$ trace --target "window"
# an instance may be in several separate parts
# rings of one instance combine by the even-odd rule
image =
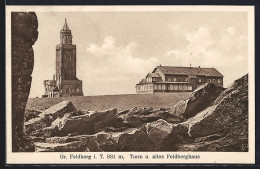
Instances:
[[[152,82],[152,78],[151,77],[147,77],[147,82]]]
[[[188,80],[188,78],[185,78],[185,82],[189,81]]]
[[[221,83],[221,79],[218,79],[218,83]]]
[[[155,84],[154,87],[155,90],[159,89],[157,88],[157,84]]]
[[[201,82],[201,78],[199,78],[199,82]]]
[[[192,86],[190,85],[188,85],[188,90],[191,91],[192,90]]]
[[[166,85],[164,83],[162,86],[162,90],[166,90]]]
[[[171,81],[171,78],[169,77],[168,76],[167,81]]]
[[[183,86],[181,85],[179,85],[179,90],[183,90]]]
[[[209,79],[208,81],[210,84],[211,80],[211,79]]]
[[[183,90],[187,91],[185,90],[187,90],[187,85],[185,83],[183,86]]]
[[[170,90],[174,90],[174,85],[172,84],[170,84]]]
[[[182,80],[180,77],[179,79],[180,83]]]
[[[174,90],[178,90],[178,85],[174,85]]]
[[[178,81],[177,80],[177,78],[174,78],[174,82]]]
[[[158,90],[161,90],[161,84],[158,84]]]

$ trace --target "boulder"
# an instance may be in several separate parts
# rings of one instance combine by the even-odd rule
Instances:
[[[151,123],[147,123],[144,127],[144,130],[146,130],[146,133],[149,139],[150,139],[150,143],[149,144],[152,142],[154,146],[155,147],[153,147],[155,151],[168,151],[172,150],[172,145],[168,140],[174,126],[174,124],[166,122],[165,120],[160,119],[156,121]],[[173,137],[175,137],[174,135]]]
[[[57,135],[66,135],[71,133],[86,134],[92,134],[96,133],[105,129],[106,127],[111,125],[111,121],[115,119],[116,117],[117,109],[112,109],[102,112],[94,112],[82,115],[76,116],[70,116],[62,118],[57,120],[57,122],[53,123],[52,126],[58,126],[58,131]]]
[[[141,127],[143,124],[152,122],[162,119],[168,122],[173,123],[178,123],[183,121],[185,119],[169,113],[169,109],[154,109],[147,107],[149,108],[136,109],[138,108],[134,107],[127,113],[121,113],[119,114],[119,118],[121,118],[133,127]]]
[[[222,95],[220,95],[221,99],[217,99],[213,106],[210,107],[206,110],[201,112],[198,116],[203,116],[199,122],[194,122],[197,120],[190,120],[189,133],[192,137],[199,137],[224,132],[224,133],[240,135],[240,134],[247,135],[247,131],[248,125],[247,127],[248,113],[248,83],[247,79],[248,77],[247,75],[236,81],[233,85],[225,90]]]
[[[59,103],[55,105],[54,105],[49,108],[45,110],[41,113],[35,118],[33,118],[28,121],[24,123],[25,129],[25,133],[29,135],[33,132],[37,131],[38,130],[42,130],[43,128],[50,127],[53,121],[54,121],[58,118],[62,118],[64,115],[65,114],[72,111],[75,111],[75,108],[71,101],[63,101]]]
[[[83,135],[55,137],[46,138],[45,142],[37,142],[35,143],[37,151],[78,151],[82,152],[87,151],[149,151],[166,150],[170,150],[171,148],[170,144],[165,145],[165,141],[171,132],[172,130],[173,124],[168,123],[164,120],[159,120],[155,122],[149,123],[139,128],[129,128],[123,131],[117,132],[104,132],[104,131],[91,135]]]
[[[188,128],[189,137],[194,138],[194,142],[185,144],[179,144],[177,149],[181,151],[248,151],[248,75],[246,75],[241,78],[235,81],[233,85],[232,85],[222,92],[212,105],[195,116],[180,124]],[[218,135],[218,137],[210,137],[212,139],[208,139],[211,135]]]
[[[179,116],[181,116],[187,119],[192,117],[204,109],[212,105],[215,100],[224,89],[223,87],[214,85],[213,83],[207,83],[197,87],[197,89],[195,89],[189,97],[184,100],[179,101],[174,107],[170,113]]]
[[[72,103],[73,102],[65,100],[61,102],[50,107],[44,111],[40,114],[39,113],[39,117],[50,116],[54,119],[56,119],[58,117],[63,117],[65,113],[70,112],[72,112],[76,110],[76,109]]]

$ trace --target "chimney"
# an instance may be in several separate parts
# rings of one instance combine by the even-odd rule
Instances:
[[[191,65],[190,63],[190,67],[191,69]]]
[[[198,70],[200,71],[200,66],[198,66]]]
[[[162,64],[158,65],[161,66],[161,65]]]
[[[55,73],[53,76],[53,80],[55,80]]]

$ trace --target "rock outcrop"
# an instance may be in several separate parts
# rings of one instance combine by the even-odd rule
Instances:
[[[211,106],[215,100],[224,89],[223,87],[214,85],[213,83],[208,83],[198,86],[198,88],[194,90],[190,96],[187,99],[183,100],[182,100],[176,104],[171,112],[171,113],[176,115],[181,116],[187,119],[194,116],[201,111],[207,107]]]
[[[32,77],[31,76],[33,70],[34,62],[34,53],[32,47],[36,41],[38,37],[38,22],[36,14],[33,12],[11,12],[11,47],[12,85],[12,152],[25,151],[34,151],[34,147],[30,143],[29,139],[24,138],[23,130],[24,122],[24,117],[25,109],[29,94],[31,86]]]
[[[121,118],[131,125],[133,127],[139,127],[146,123],[153,122],[157,120],[162,119],[168,122],[173,123],[178,123],[184,121],[184,118],[169,113],[170,110],[161,108],[162,109],[158,109],[148,108],[150,107],[139,109],[139,110],[135,107],[130,110],[121,112],[118,114],[120,118]]]
[[[223,91],[215,101],[211,107],[204,111],[199,114],[192,119],[188,119],[191,120],[184,123],[189,126],[189,135],[192,137],[203,137],[217,134],[222,136],[221,137],[210,142],[208,141],[201,145],[201,143],[194,143],[192,150],[222,151],[248,151],[248,75],[246,75],[241,78],[235,81],[232,86]]]
[[[76,110],[73,104],[69,101],[63,101],[53,106],[52,106],[41,113],[35,118],[33,118],[28,121],[24,123],[25,128],[25,132],[28,136],[29,135],[34,132],[36,132],[39,130],[41,130],[46,127],[50,126],[52,122],[56,120],[58,117],[61,118],[66,114],[66,113],[75,111]]]
[[[234,82],[234,84],[226,89],[209,84],[201,87],[194,91],[188,99],[185,109],[175,109],[175,114],[170,114],[170,109],[154,109],[149,107],[140,109],[134,108],[117,113],[117,109],[113,109],[102,112],[90,111],[82,113],[76,111],[63,113],[55,116],[56,118],[52,123],[36,135],[32,135],[35,145],[37,151],[53,151],[57,152],[80,151],[225,151],[235,151],[239,152],[248,151],[248,77],[247,75]],[[179,117],[185,115],[185,118]],[[205,98],[208,102],[203,101]],[[193,108],[196,113],[192,112]],[[186,120],[188,116],[192,116]],[[214,95],[210,96],[211,92]]]
[[[177,145],[177,149],[181,151],[248,151],[248,75],[246,75],[241,78],[235,81],[233,85],[224,90],[213,103],[213,105],[200,112],[195,116],[180,124],[182,126],[187,128],[188,137],[184,138],[191,138],[191,141],[189,143],[181,144]]]
[[[116,109],[112,109],[107,111],[101,112],[93,112],[78,116],[63,117],[62,119],[54,122],[51,127],[54,128],[58,128],[57,132],[56,130],[56,135],[67,135],[73,133],[78,135],[85,134],[92,134],[96,133],[100,131],[104,131],[106,127],[113,125],[111,122],[115,117],[117,111]]]

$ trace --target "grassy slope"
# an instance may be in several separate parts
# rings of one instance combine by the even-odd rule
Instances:
[[[104,110],[112,108],[116,108],[119,110],[131,109],[133,107],[141,108],[145,107],[162,108],[171,108],[179,101],[186,98],[190,93],[157,93],[153,94],[137,94],[119,95],[115,95],[93,96],[72,97],[52,98],[30,98],[27,104],[27,109],[38,110],[43,110],[50,107],[50,106],[58,103],[64,100],[70,100],[78,110]]]

